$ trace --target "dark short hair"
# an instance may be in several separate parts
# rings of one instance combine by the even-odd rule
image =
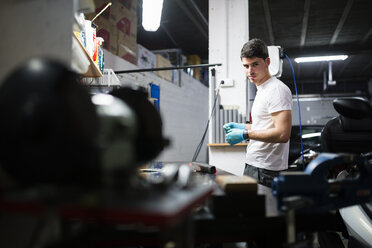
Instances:
[[[268,49],[266,43],[259,39],[255,38],[250,40],[244,44],[241,50],[241,59],[244,58],[251,58],[256,57],[260,58],[265,59],[269,57],[268,53]]]

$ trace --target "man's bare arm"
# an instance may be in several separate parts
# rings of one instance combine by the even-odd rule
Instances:
[[[292,124],[291,121],[292,119],[290,110],[283,110],[285,111],[281,111],[273,113],[272,116],[273,123],[273,127],[270,128],[265,130],[253,130],[253,131],[249,129],[248,130],[249,139],[255,140],[272,143],[284,143],[288,141],[290,137]]]

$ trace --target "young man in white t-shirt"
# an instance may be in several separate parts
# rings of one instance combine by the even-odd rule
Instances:
[[[249,140],[246,156],[246,165],[244,174],[255,178],[261,184],[271,187],[272,179],[277,176],[279,172],[288,168],[289,141],[291,130],[291,123],[292,95],[290,89],[282,82],[276,78],[271,76],[268,69],[270,62],[267,46],[262,40],[257,39],[253,39],[245,43],[241,51],[241,59],[245,72],[251,83],[255,84],[257,88],[256,96],[251,110],[252,124],[238,123],[228,123],[223,126],[226,133],[226,140],[232,145],[236,144],[244,140]]]

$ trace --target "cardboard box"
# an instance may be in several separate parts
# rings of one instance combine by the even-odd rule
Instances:
[[[112,5],[105,10],[94,22],[99,19],[105,19],[113,24],[117,29],[136,40],[137,36],[137,22],[138,24],[137,15],[137,0],[128,1],[130,0],[112,0]],[[103,0],[94,0],[96,7],[95,13],[90,13],[85,15],[87,20],[91,20],[111,1]]]
[[[125,35],[124,33],[117,30],[117,37],[118,45],[121,44],[125,44],[132,52],[133,53],[137,55],[137,52],[138,48],[136,39],[135,39],[130,36]]]
[[[86,13],[85,15],[85,19],[88,20],[92,20],[96,15],[97,14],[111,1],[103,0],[94,0],[95,6],[95,12],[93,13]],[[98,17],[96,18],[102,18],[102,17],[107,20],[109,20],[111,9],[112,6],[110,6]]]
[[[117,29],[127,35],[132,37],[132,38],[136,39],[137,35],[137,13],[132,12],[116,1],[114,1],[112,7],[111,5],[110,20],[115,25]]]
[[[182,63],[187,61],[183,61],[182,54],[182,49],[180,48],[173,48],[171,49],[153,50],[152,52],[156,54],[160,54],[161,55],[169,60],[170,60],[171,64],[175,66],[182,66],[186,64]]]
[[[137,63],[137,59],[136,54],[134,54],[127,50],[127,46],[126,46],[123,44],[119,44],[118,49],[118,53],[117,55],[121,58],[135,65]]]
[[[155,54],[146,48],[139,44],[138,43],[137,54],[137,66],[140,68],[156,68],[157,63],[157,59]]]
[[[96,37],[102,37],[104,40],[103,47],[109,51],[114,54],[117,54],[118,50],[118,32],[114,25],[109,21],[102,17],[95,19],[94,24],[97,26],[96,31]]]
[[[133,64],[137,65],[137,42],[136,44],[137,36],[137,0],[111,0],[112,5],[105,10],[94,22],[97,26],[97,37],[101,37],[105,40],[103,44],[104,48]],[[96,7],[96,13],[86,14],[86,19],[90,20],[106,6],[111,1],[103,0],[94,0]]]
[[[137,65],[137,44],[136,40],[128,38],[129,37],[125,35],[121,32],[118,32],[118,51],[117,55],[122,58],[133,64]]]
[[[188,55],[187,57],[187,61],[189,65],[192,65],[201,64],[201,59],[198,55],[194,54],[192,55]]]
[[[196,65],[201,64],[201,59],[198,55],[194,54],[195,55],[189,55],[187,56],[187,60],[189,65]],[[195,79],[199,80],[201,79],[201,75],[200,70],[199,68],[194,68],[193,71],[193,75],[192,75]]]
[[[138,0],[110,0],[112,1],[106,0],[94,0],[95,8],[95,13],[86,13],[85,15],[87,20],[91,20],[98,13],[110,2],[113,4],[105,10],[101,15],[108,19],[110,15],[110,11],[113,6],[117,8],[119,7],[121,8],[123,7],[134,14],[137,15],[138,4]]]
[[[129,10],[136,12],[137,12],[137,7],[138,5],[137,0],[119,0],[119,4],[120,3],[126,8]]]
[[[170,67],[172,66],[169,60],[158,54],[156,55],[157,63],[157,68]],[[171,81],[172,81],[172,71],[170,70],[166,70],[162,71],[157,71],[158,76],[166,80]]]

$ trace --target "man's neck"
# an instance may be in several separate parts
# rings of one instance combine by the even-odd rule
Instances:
[[[272,77],[270,73],[268,73],[264,78],[255,84],[256,86],[256,87],[261,85]]]

